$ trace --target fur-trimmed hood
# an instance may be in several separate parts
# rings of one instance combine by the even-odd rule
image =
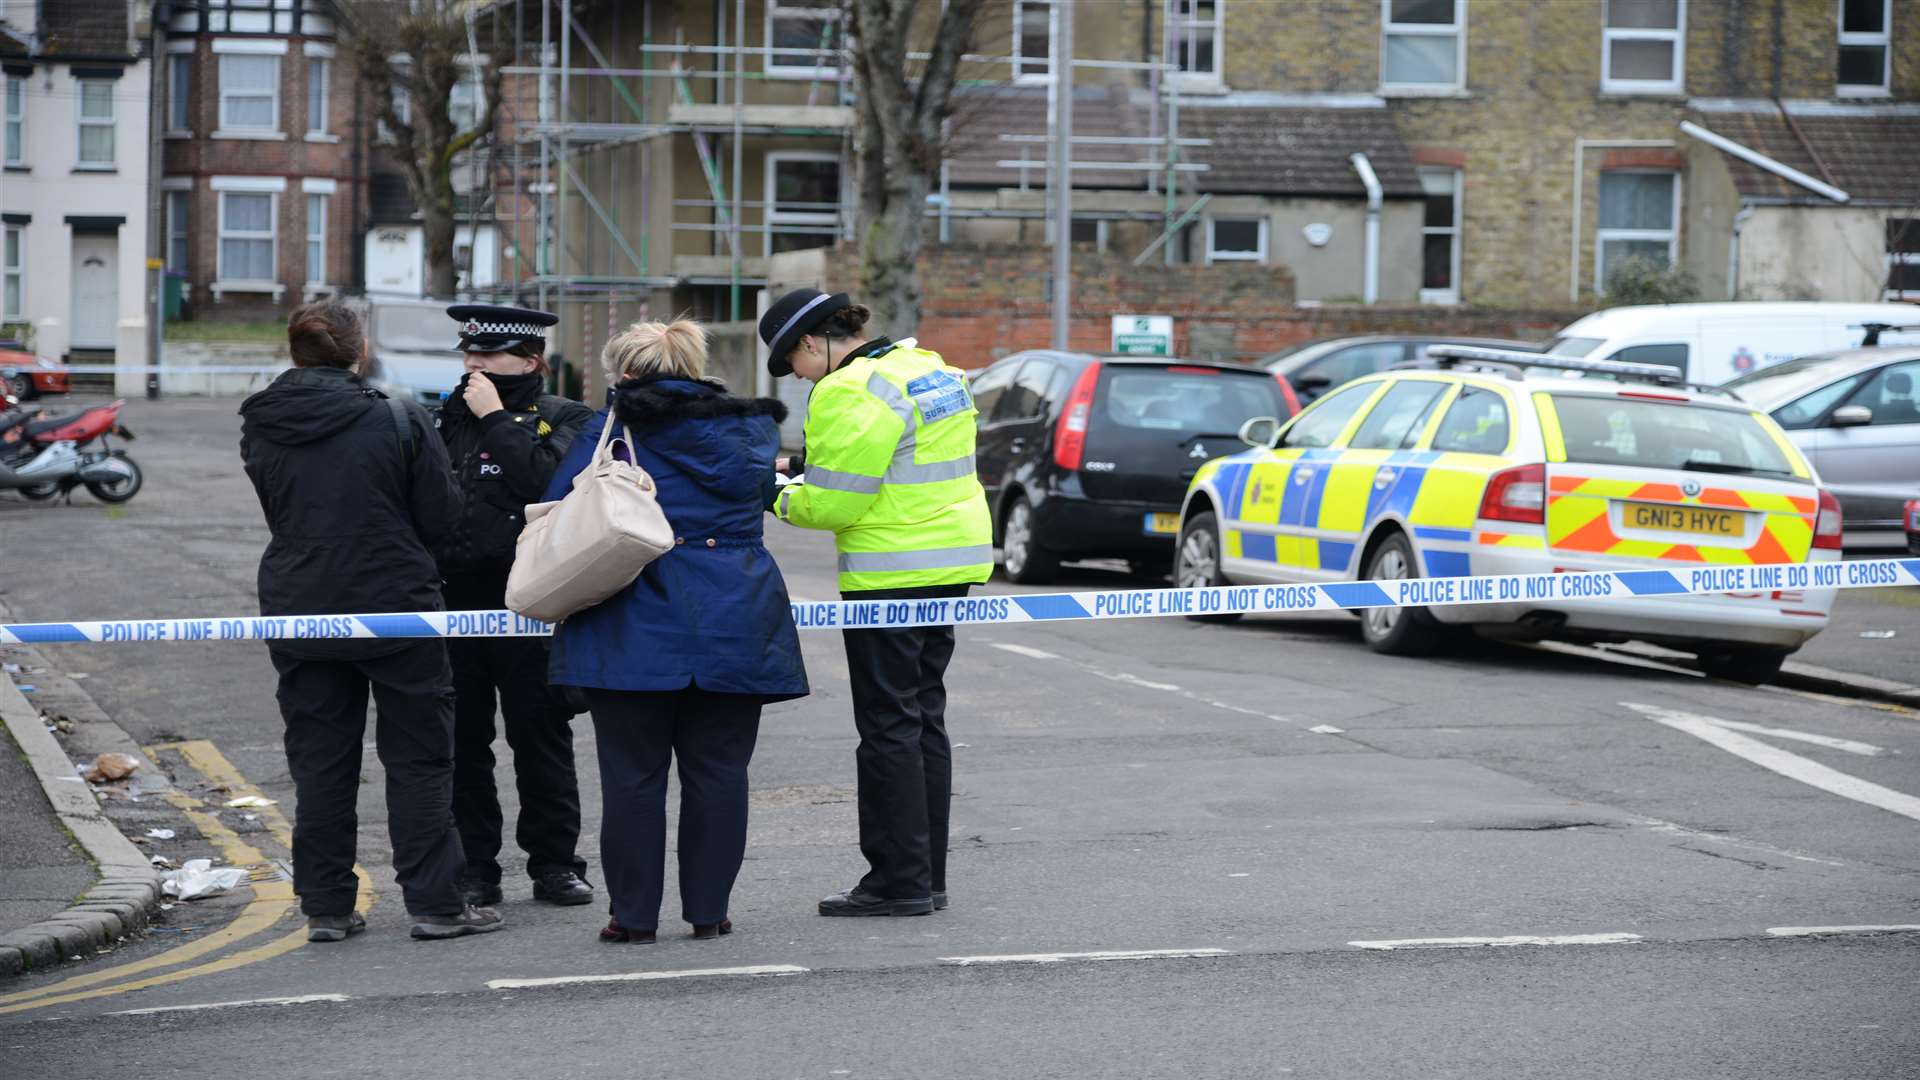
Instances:
[[[695,381],[677,378],[653,377],[621,381],[611,392],[612,404],[620,421],[635,427],[650,427],[686,420],[709,420],[721,418],[769,417],[776,423],[783,422],[789,413],[785,404],[773,398],[748,398],[731,395],[721,383],[711,380]]]

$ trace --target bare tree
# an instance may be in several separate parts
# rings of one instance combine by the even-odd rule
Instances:
[[[921,294],[915,264],[924,242],[926,200],[937,177],[942,151],[942,121],[949,115],[956,74],[984,0],[949,0],[941,13],[917,79],[910,76],[913,21],[920,0],[851,0],[850,52],[859,112],[855,141],[858,194],[856,222],[863,281],[863,301],[873,308],[880,326],[896,333],[908,331],[920,321]]]
[[[467,19],[474,5],[457,0],[339,0],[344,22],[343,47],[359,82],[373,104],[373,113],[384,129],[422,218],[429,296],[448,298],[455,292],[456,193],[453,182],[456,159],[493,131],[501,96],[501,56],[497,47],[484,62],[472,54],[476,30]],[[481,89],[473,124],[460,127],[451,110],[457,84],[474,81],[477,73]]]

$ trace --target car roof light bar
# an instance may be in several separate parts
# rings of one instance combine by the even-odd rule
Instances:
[[[1604,374],[1620,378],[1674,385],[1682,383],[1681,373],[1669,366],[1592,360],[1477,346],[1437,345],[1428,347],[1427,356],[1440,362],[1440,366],[1456,366],[1447,362],[1487,363],[1524,368],[1536,368]]]

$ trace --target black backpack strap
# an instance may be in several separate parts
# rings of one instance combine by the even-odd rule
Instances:
[[[414,427],[402,401],[398,399],[389,397],[385,400],[391,412],[402,447],[404,460],[410,462],[416,457],[417,447]]]

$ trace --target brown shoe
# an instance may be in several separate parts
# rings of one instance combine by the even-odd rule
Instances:
[[[724,919],[716,924],[693,924],[692,937],[698,940],[705,940],[716,939],[721,936],[731,934],[733,930],[733,925],[729,919]]]
[[[622,927],[615,918],[610,920],[606,927],[599,931],[600,941],[611,943],[654,944],[656,940],[656,930],[632,930]]]

